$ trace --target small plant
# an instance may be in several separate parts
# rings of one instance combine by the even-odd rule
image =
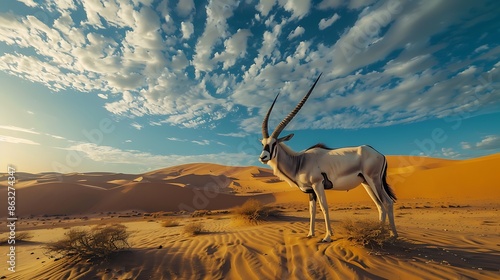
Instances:
[[[373,249],[376,248],[381,248],[385,245],[389,244],[394,239],[390,236],[390,232],[377,221],[367,220],[359,220],[355,221],[348,219],[350,220],[344,220],[341,225],[343,230],[344,230],[348,240],[349,240],[356,244]]]
[[[235,209],[234,212],[237,216],[236,217],[244,220],[251,223],[256,223],[265,219],[270,216],[278,216],[278,211],[269,207],[263,205],[260,201],[253,199],[249,199],[241,206]]]
[[[130,247],[127,242],[129,235],[125,226],[118,224],[113,225],[92,227],[90,230],[80,229],[72,229],[67,232],[64,239],[55,242],[45,247],[49,253],[59,254],[63,256],[76,256],[87,259],[95,260],[108,258],[113,254],[122,250]]]
[[[193,236],[203,233],[203,224],[200,222],[194,222],[192,223],[186,224],[184,227],[184,233],[188,235]]]
[[[172,219],[167,219],[162,221],[160,224],[162,227],[175,227],[180,225],[180,222],[176,219],[170,218]]]

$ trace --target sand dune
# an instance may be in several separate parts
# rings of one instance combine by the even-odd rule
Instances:
[[[101,173],[39,174],[20,173],[16,185],[19,198],[19,215],[88,214],[99,211],[121,211],[130,210],[153,211],[178,211],[185,206],[196,209],[223,209],[237,205],[246,200],[240,195],[253,195],[261,193],[264,201],[273,201],[269,198],[272,194],[276,203],[307,202],[307,196],[276,178],[269,169],[254,167],[231,167],[213,164],[188,164],[158,170],[142,174]],[[500,173],[495,170],[500,164],[500,154],[480,158],[461,161],[401,156],[388,156],[388,182],[395,190],[400,201],[439,199],[445,203],[452,200],[463,202],[486,199],[497,200],[500,196],[496,182],[500,182]],[[362,187],[346,192],[327,191],[329,204],[359,202],[372,202]],[[0,178],[0,195],[6,195],[6,175]]]
[[[443,162],[433,168],[428,168],[408,173],[401,174],[393,173],[389,178],[389,182],[394,185],[398,194],[401,198],[412,199],[424,198],[423,199],[433,198],[463,200],[469,200],[489,198],[490,199],[496,199],[500,198],[499,186],[500,174],[497,167],[500,166],[500,154],[474,159],[459,161]]]
[[[333,243],[319,245],[317,241],[324,232],[322,217],[318,209],[317,238],[305,239],[308,228],[308,196],[278,180],[269,169],[254,167],[230,167],[212,164],[192,164],[172,167],[141,174],[96,173],[46,174],[19,173],[16,193],[17,213],[22,217],[17,224],[17,232],[28,231],[33,235],[32,239],[17,246],[19,265],[16,273],[10,273],[3,267],[0,275],[14,279],[239,279],[342,279],[497,279],[500,275],[500,251],[499,180],[500,154],[468,160],[449,160],[400,156],[389,156],[388,180],[398,196],[395,213],[400,239],[392,246],[381,251],[372,251],[351,244],[339,226],[343,219],[377,219],[377,211],[362,187],[346,192],[327,191],[335,234]],[[39,246],[62,238],[68,228],[117,222],[126,225],[131,234],[130,241],[131,249],[121,254],[108,263],[97,265],[71,260],[54,260],[43,254]],[[243,204],[248,198],[255,198],[280,208],[283,216],[257,225],[243,226],[233,221],[230,214],[201,217],[192,217],[183,211],[228,209]],[[204,234],[192,237],[182,233],[183,226],[195,222],[203,222]],[[7,175],[0,175],[0,199],[6,200]],[[178,219],[181,223],[178,227],[165,228],[160,225],[162,219]],[[152,216],[148,213],[167,211],[169,216]]]

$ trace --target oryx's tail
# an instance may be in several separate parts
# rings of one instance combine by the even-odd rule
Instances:
[[[397,199],[394,192],[387,182],[386,178],[387,176],[387,161],[385,157],[384,158],[384,167],[382,175],[382,183],[385,191],[391,199],[395,202]]]

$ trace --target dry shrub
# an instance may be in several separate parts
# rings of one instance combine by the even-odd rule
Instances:
[[[130,247],[127,241],[129,235],[124,225],[114,224],[115,225],[99,226],[95,226],[89,230],[83,229],[72,229],[65,233],[65,238],[48,245],[46,248],[49,253],[55,253],[64,256],[76,256],[87,259],[95,260],[108,258],[113,254]]]
[[[242,219],[250,223],[257,223],[260,221],[264,220],[268,217],[273,216],[278,216],[278,211],[270,207],[264,205],[259,201],[255,199],[249,199],[241,206],[235,209],[234,212],[237,218]]]
[[[192,236],[194,236],[203,233],[204,229],[203,228],[203,224],[200,222],[194,222],[185,225],[183,230],[185,234]]]
[[[373,249],[376,248],[381,248],[387,245],[392,243],[393,239],[390,235],[390,231],[380,224],[380,222],[372,220],[358,220],[354,221],[350,219],[345,220],[340,224],[347,237],[347,239],[356,244]]]
[[[161,222],[160,225],[163,227],[175,227],[180,225],[180,224],[179,220],[174,218],[169,218],[171,219],[166,219]]]

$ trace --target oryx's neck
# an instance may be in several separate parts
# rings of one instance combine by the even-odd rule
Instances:
[[[275,174],[279,176],[282,179],[286,181],[291,185],[297,186],[296,179],[298,173],[304,160],[304,155],[294,152],[284,144],[280,143],[277,148],[277,153],[276,157],[272,160],[271,165]]]

